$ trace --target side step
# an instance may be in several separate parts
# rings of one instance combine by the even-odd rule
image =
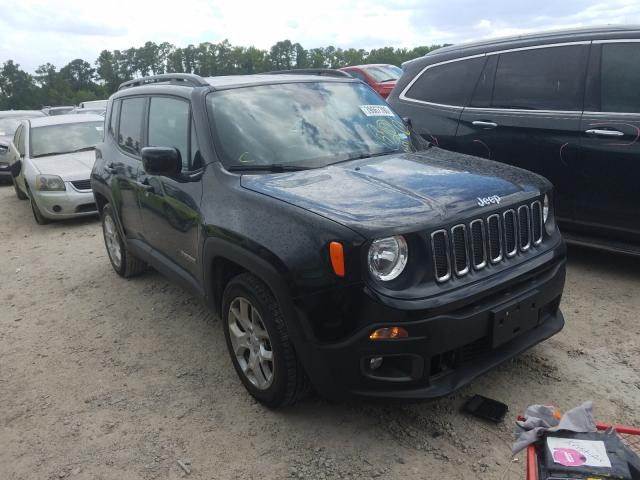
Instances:
[[[564,232],[563,230],[562,234],[566,242],[569,244],[577,245],[585,247],[598,249],[626,255],[639,256],[640,258],[640,244],[627,243],[616,240],[605,239],[598,237],[585,236],[571,232]]]

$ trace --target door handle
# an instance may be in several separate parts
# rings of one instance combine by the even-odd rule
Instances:
[[[486,129],[492,129],[497,127],[498,125],[497,123],[489,121],[483,121],[477,120],[472,122],[472,125]]]
[[[105,170],[110,173],[112,174],[116,174],[117,173],[117,169],[115,167],[113,163],[109,163],[109,164],[105,166]]]
[[[624,133],[620,131],[614,130],[594,129],[590,129],[585,131],[586,134],[592,135],[608,137],[619,137],[624,136]]]
[[[154,193],[155,191],[154,187],[148,183],[148,181],[146,178],[141,181],[137,181],[133,183],[137,186],[135,187],[137,187],[145,192],[150,193]]]

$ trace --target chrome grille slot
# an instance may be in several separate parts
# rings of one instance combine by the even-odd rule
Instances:
[[[542,241],[543,232],[542,227],[543,224],[542,209],[540,201],[534,201],[531,206],[531,218],[533,241],[533,245],[539,245]]]
[[[488,237],[489,257],[492,263],[497,263],[501,261],[503,256],[502,239],[502,231],[500,217],[497,213],[488,217],[487,221],[488,229]]]
[[[471,249],[472,255],[472,263],[474,268],[478,270],[484,268],[486,264],[485,234],[484,223],[482,219],[475,219],[470,224]]]
[[[518,208],[519,234],[519,246],[522,251],[526,251],[530,248],[531,244],[531,227],[529,206],[523,205]]]
[[[471,270],[478,271],[511,259],[520,253],[542,244],[544,235],[542,204],[538,199],[530,203],[518,205],[508,209],[502,213],[494,213],[486,217],[469,219],[448,229],[440,229],[431,233],[431,246],[436,280],[441,283],[451,279],[455,276],[462,277],[469,274]]]
[[[516,215],[514,210],[511,209],[504,212],[503,216],[504,222],[505,250],[505,253],[508,259],[512,257],[517,253],[516,228],[517,230],[516,221]]]
[[[458,276],[462,276],[468,273],[469,269],[469,264],[467,242],[466,227],[462,223],[453,227],[451,230],[453,249],[453,262],[455,266],[455,271]]]
[[[71,182],[76,189],[81,190],[91,190],[91,184],[89,179],[85,180],[81,180],[71,181]]]
[[[448,235],[446,230],[439,230],[431,233],[431,238],[434,266],[436,280],[440,282],[448,280],[451,276],[450,267]]]

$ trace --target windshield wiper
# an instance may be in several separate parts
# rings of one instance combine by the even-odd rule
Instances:
[[[381,80],[377,83],[382,83],[390,81],[394,81],[398,79],[395,78],[387,78],[389,79]]]
[[[310,169],[311,167],[298,166],[294,165],[274,164],[268,164],[262,165],[253,164],[249,165],[234,165],[227,167],[227,171],[266,171],[276,173],[283,172],[296,171],[300,171]]]
[[[83,147],[75,150],[67,151],[55,152],[51,152],[35,155],[31,158],[36,158],[48,156],[62,155],[84,151],[95,150],[96,146],[92,146],[88,147]]]

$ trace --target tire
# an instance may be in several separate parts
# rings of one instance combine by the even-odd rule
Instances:
[[[51,220],[44,216],[42,214],[39,209],[33,195],[29,195],[29,200],[32,212],[35,220],[38,225],[43,225],[47,224],[51,222]]]
[[[229,353],[237,373],[248,392],[258,401],[271,408],[282,407],[293,404],[305,395],[309,390],[309,383],[303,368],[298,360],[289,336],[283,312],[270,290],[260,279],[249,273],[243,273],[233,278],[225,289],[222,300],[222,318],[225,337]],[[252,327],[244,330],[254,340],[247,340],[246,344],[253,347],[239,346],[238,351],[243,350],[242,354],[235,354],[234,340],[238,346],[238,332],[242,333],[242,326],[237,314],[242,305],[243,300],[249,302]],[[263,354],[263,347],[265,352],[271,351],[271,381],[264,383],[269,371],[268,361],[265,368],[260,364],[257,375],[252,374],[250,365],[253,351],[253,358]],[[260,335],[264,335],[266,329],[267,339],[257,339]],[[257,349],[255,345],[255,341],[262,342]],[[231,312],[232,305],[236,314]]]
[[[27,200],[28,198],[26,194],[18,187],[16,180],[13,176],[11,176],[11,180],[17,197],[20,200]]]
[[[117,274],[125,278],[129,278],[140,274],[147,270],[147,264],[130,252],[122,239],[110,204],[106,204],[103,208],[101,218],[103,234],[105,245],[111,265]]]

